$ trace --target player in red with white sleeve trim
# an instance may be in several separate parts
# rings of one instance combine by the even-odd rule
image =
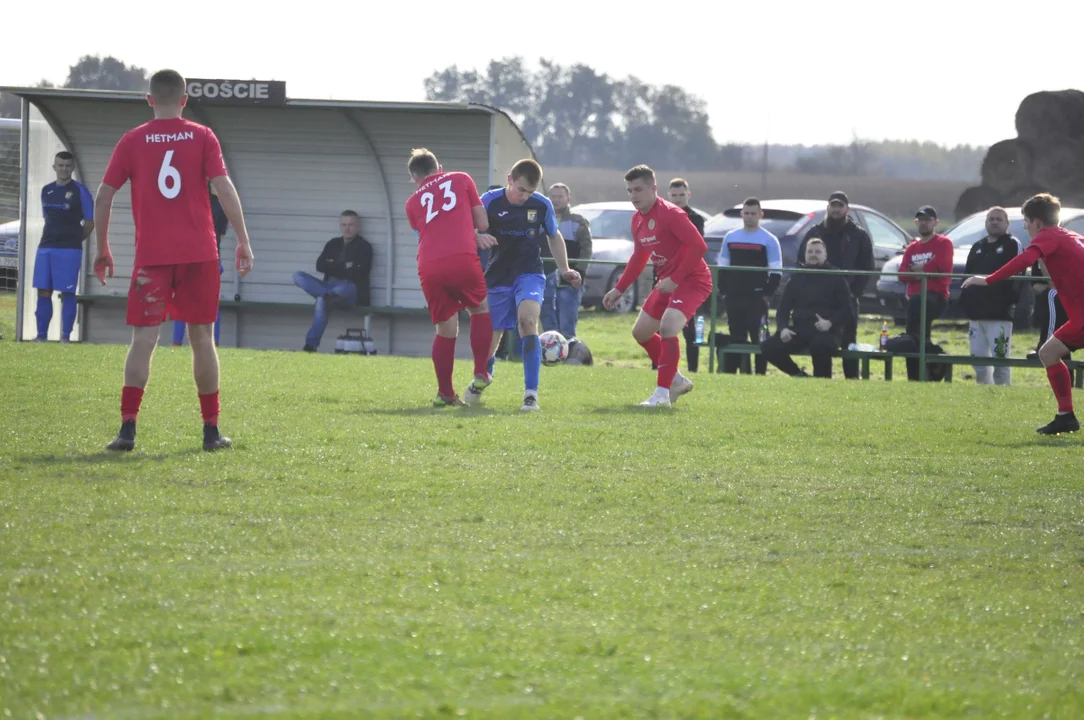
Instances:
[[[1040,434],[1049,435],[1079,431],[1080,425],[1073,411],[1071,374],[1062,359],[1075,350],[1084,349],[1084,238],[1059,226],[1060,202],[1057,197],[1044,193],[1029,198],[1022,207],[1026,229],[1033,239],[1025,250],[989,276],[976,276],[965,279],[963,288],[975,285],[981,286],[1005,280],[1024,271],[1042,258],[1069,319],[1039,349],[1039,357],[1045,368],[1058,405],[1058,411],[1053,421],[1037,430]]]
[[[423,148],[412,150],[407,169],[418,188],[406,202],[405,209],[411,227],[419,235],[418,262],[419,279],[435,328],[432,356],[438,383],[438,393],[432,402],[434,406],[463,405],[453,387],[454,354],[458,329],[458,311],[466,309],[470,317],[470,342],[474,359],[474,379],[466,392],[466,403],[475,403],[492,380],[486,369],[493,335],[493,328],[487,300],[487,288],[478,253],[478,248],[490,248],[497,244],[496,238],[484,233],[488,228],[488,217],[473,180],[468,174],[460,172],[444,172],[433,152]]]
[[[634,337],[645,349],[658,368],[656,392],[641,405],[650,406],[669,406],[692,388],[692,382],[678,371],[680,352],[678,335],[712,291],[712,277],[704,258],[707,248],[706,243],[683,209],[659,197],[654,171],[646,165],[638,165],[625,174],[626,188],[636,212],[631,223],[634,251],[620,279],[603,299],[603,305],[610,310],[626,289],[636,281],[650,259],[653,263],[658,281],[643,306],[632,331]]]
[[[116,145],[95,200],[97,253],[94,262],[94,272],[104,286],[115,270],[108,235],[113,198],[129,179],[135,228],[135,258],[127,301],[127,324],[134,328],[125,366],[121,403],[122,427],[116,438],[106,446],[108,450],[127,451],[134,449],[136,422],[162,322],[168,317],[188,324],[193,355],[193,370],[203,418],[203,448],[208,451],[231,447],[232,442],[219,432],[219,366],[212,330],[217,316],[220,284],[218,252],[207,185],[209,179],[237,236],[236,269],[242,277],[252,268],[253,258],[240,200],[227,174],[219,142],[211,129],[181,118],[187,99],[185,79],[174,70],[160,70],[151,77],[147,102],[153,109],[154,119],[126,133]]]

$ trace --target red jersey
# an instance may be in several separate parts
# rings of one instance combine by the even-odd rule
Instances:
[[[988,283],[998,282],[1020,273],[1032,265],[1040,258],[1044,260],[1050,279],[1069,318],[1074,321],[1084,321],[1084,237],[1060,227],[1047,227],[1038,232],[1025,250],[987,278]]]
[[[211,129],[184,119],[155,119],[124,134],[115,147],[103,179],[106,184],[118,190],[130,179],[132,210],[135,226],[135,267],[192,263],[218,260],[218,253],[207,183],[209,179],[227,174],[219,141]]]
[[[450,256],[466,254],[477,256],[478,250],[476,242],[473,209],[482,205],[474,181],[468,174],[461,172],[447,172],[430,177],[412,194],[405,204],[406,214],[412,229],[418,232],[419,240],[417,259],[419,267],[439,262]]]
[[[950,238],[941,234],[934,234],[929,241],[914,240],[905,250],[899,268],[900,272],[908,272],[913,263],[924,263],[922,273],[941,273],[952,274],[954,266],[954,247]],[[927,278],[927,291],[949,298],[951,278]],[[906,297],[911,297],[921,292],[922,278],[908,277],[902,279],[906,285]]]
[[[682,208],[659,197],[648,213],[635,212],[631,224],[632,235],[635,245],[633,254],[615,287],[622,293],[631,285],[644,269],[649,259],[654,265],[659,280],[668,277],[680,285],[688,279],[697,277],[711,283],[711,274],[704,259],[708,247],[702,236]]]

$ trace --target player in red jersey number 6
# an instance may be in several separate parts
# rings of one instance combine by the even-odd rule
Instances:
[[[625,176],[627,193],[636,210],[631,223],[634,251],[620,279],[603,298],[603,306],[611,310],[623,293],[640,275],[649,260],[653,262],[659,280],[645,302],[633,329],[633,336],[645,349],[657,368],[657,389],[641,406],[669,406],[692,388],[692,382],[678,371],[680,348],[678,336],[699,307],[710,295],[712,288],[711,274],[704,258],[707,248],[705,241],[682,208],[658,197],[654,171],[645,164],[630,169]]]
[[[121,403],[122,426],[107,450],[128,451],[134,449],[137,419],[161,325],[167,317],[188,323],[195,379],[203,421],[203,449],[208,451],[231,447],[231,440],[219,433],[219,365],[212,332],[218,312],[220,282],[218,250],[207,185],[209,179],[238,238],[235,267],[242,277],[252,269],[253,256],[239,198],[226,170],[219,141],[211,129],[181,118],[187,99],[185,79],[174,70],[162,70],[152,75],[147,101],[153,109],[154,119],[124,134],[115,147],[95,199],[97,252],[93,270],[103,286],[115,270],[108,237],[113,198],[124,184],[131,180],[131,199],[135,230],[135,256],[127,300],[127,324],[134,328],[125,366]]]

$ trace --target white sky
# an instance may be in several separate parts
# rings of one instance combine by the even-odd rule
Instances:
[[[793,2],[784,0],[655,2],[632,12],[633,4],[587,0],[530,3],[495,0],[471,4],[436,0],[365,0],[343,3],[314,0],[284,4],[279,12],[272,2],[186,0],[174,3],[98,0],[89,11],[74,13],[80,25],[65,32],[33,3],[15,3],[5,9],[0,85],[28,85],[43,78],[63,83],[69,66],[84,54],[111,55],[151,71],[170,66],[191,77],[285,79],[289,97],[383,100],[424,100],[423,78],[450,65],[482,69],[490,59],[521,55],[533,66],[541,55],[565,65],[580,61],[617,78],[632,74],[651,84],[675,83],[706,100],[716,138],[721,142],[842,143],[853,137],[932,140],[944,144],[989,144],[1015,135],[1013,116],[1021,98],[1034,91],[1084,87],[1084,3],[1079,0],[1015,1],[940,0]],[[1028,27],[1025,13],[1049,11],[1051,28]]]

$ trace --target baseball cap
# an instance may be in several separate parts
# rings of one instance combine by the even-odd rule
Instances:
[[[849,201],[847,196],[844,192],[840,191],[836,191],[830,195],[828,200],[829,204],[835,202],[839,202],[845,205],[849,205]]]
[[[915,215],[916,218],[923,217],[934,219],[938,219],[937,213],[934,207],[926,205],[919,208]]]

